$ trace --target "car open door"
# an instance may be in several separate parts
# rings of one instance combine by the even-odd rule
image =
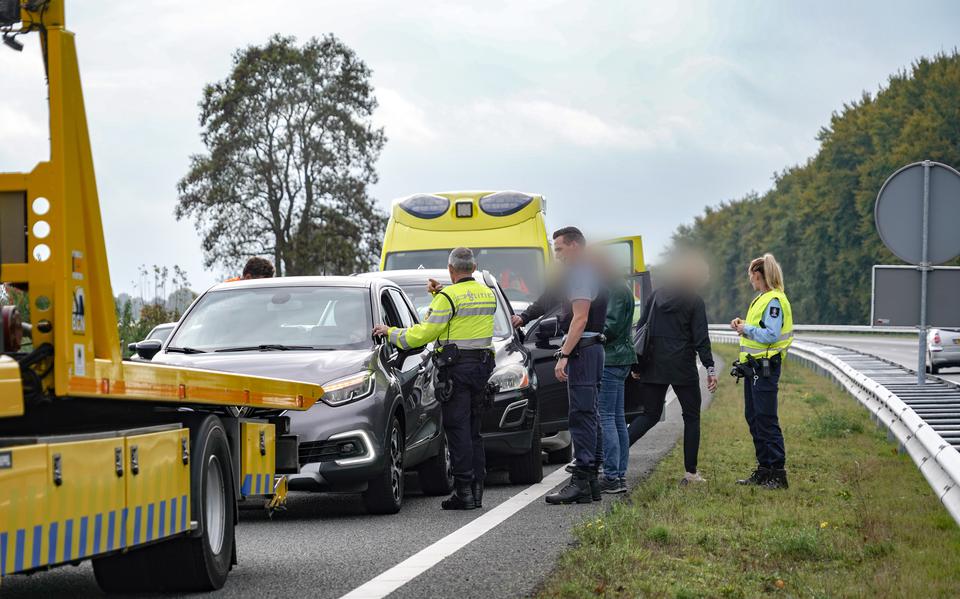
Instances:
[[[633,291],[635,308],[633,318],[634,324],[640,319],[644,303],[652,291],[652,286],[650,274],[645,265],[641,236],[629,236],[603,241],[598,244],[606,253],[614,264],[618,271],[627,281]],[[638,382],[629,375],[625,384],[625,396],[624,400],[625,416],[628,425],[643,411]]]

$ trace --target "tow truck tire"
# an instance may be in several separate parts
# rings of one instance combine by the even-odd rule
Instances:
[[[399,512],[402,506],[404,487],[404,479],[403,466],[405,447],[404,429],[399,419],[395,414],[392,419],[387,438],[383,448],[384,462],[382,471],[374,478],[368,482],[368,487],[361,497],[368,513],[375,514],[394,514]]]
[[[196,536],[185,536],[128,552],[94,560],[93,565],[98,584],[106,592],[178,591],[189,592],[211,591],[222,588],[233,562],[236,506],[230,449],[226,432],[219,418],[211,415],[198,421],[197,426],[190,426],[191,448],[191,494],[192,518],[198,521],[202,533]]]
[[[530,450],[526,453],[512,458],[509,463],[509,479],[512,484],[533,484],[541,482],[543,478],[541,431],[537,415],[537,420],[532,431],[532,438]]]
[[[421,489],[425,495],[437,496],[449,494],[453,488],[454,479],[448,442],[445,434],[441,433],[441,446],[437,455],[424,462],[418,469],[418,476]]]

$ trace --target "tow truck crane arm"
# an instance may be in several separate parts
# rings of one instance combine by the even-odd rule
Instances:
[[[0,489],[0,578],[92,558],[98,583],[108,591],[207,590],[221,587],[236,557],[233,531],[238,502],[256,499],[274,506],[282,499],[285,486],[275,473],[298,471],[297,438],[289,434],[284,411],[309,409],[324,392],[315,384],[122,360],[74,37],[65,27],[64,0],[0,0],[0,34],[5,45],[20,50],[19,35],[39,33],[49,89],[50,156],[28,173],[0,173],[0,279],[18,290],[30,304],[32,350],[21,352],[19,316],[11,305],[0,308]]]
[[[36,362],[31,368],[42,382],[42,388],[29,390],[45,397],[86,397],[246,406],[280,409],[308,409],[322,393],[316,385],[123,361],[121,351],[78,65],[73,34],[65,29],[63,0],[31,1],[20,6],[22,28],[4,33],[5,39],[33,31],[40,32],[49,88],[50,160],[38,164],[30,173],[0,173],[0,219],[4,224],[0,279],[28,291],[33,316],[32,337]],[[0,394],[0,414],[14,415],[24,413],[23,400],[15,394]],[[0,362],[0,385],[12,386],[19,376],[9,359]],[[0,0],[4,7],[20,4],[13,0]],[[10,16],[11,10],[0,8],[0,18]],[[21,233],[10,239],[9,231]]]

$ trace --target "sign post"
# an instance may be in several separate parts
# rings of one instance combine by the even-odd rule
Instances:
[[[888,178],[879,191],[875,207],[875,218],[877,229],[882,241],[897,257],[916,266],[920,273],[920,284],[918,358],[918,384],[925,384],[926,353],[928,320],[927,315],[928,276],[934,264],[940,264],[956,257],[960,252],[960,172],[942,163],[926,160],[902,167]]]

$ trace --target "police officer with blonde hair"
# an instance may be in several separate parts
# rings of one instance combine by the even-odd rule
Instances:
[[[408,328],[390,327],[378,324],[373,331],[374,336],[385,336],[391,343],[403,349],[419,348],[436,341],[436,347],[432,357],[437,373],[435,392],[442,406],[443,428],[447,438],[455,481],[455,492],[440,504],[443,510],[468,510],[481,507],[485,474],[485,456],[480,430],[483,407],[491,398],[492,389],[488,385],[494,364],[493,337],[496,297],[491,289],[473,278],[477,265],[473,252],[469,248],[459,247],[450,252],[448,269],[452,284],[445,288],[431,278],[427,288],[434,297],[422,322]]]
[[[772,254],[768,253],[751,261],[748,270],[751,285],[759,293],[749,306],[746,319],[736,318],[730,323],[731,328],[740,334],[740,353],[733,372],[744,379],[745,416],[755,447],[757,466],[749,478],[736,481],[742,485],[758,485],[772,489],[787,488],[784,441],[778,418],[778,385],[783,359],[793,339],[793,323],[792,310],[784,290],[782,269]]]

